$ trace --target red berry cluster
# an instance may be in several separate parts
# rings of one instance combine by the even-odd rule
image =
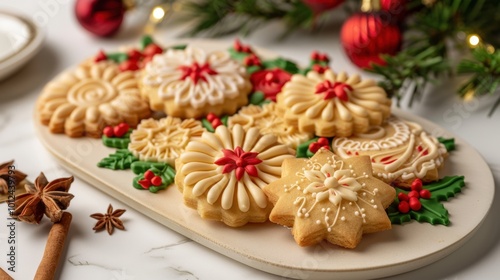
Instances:
[[[245,66],[262,66],[261,60],[255,54],[251,54],[247,56],[246,56],[243,61]]]
[[[402,192],[398,194],[399,203],[398,208],[399,212],[403,213],[407,213],[411,210],[415,211],[419,211],[421,209],[422,205],[419,198],[427,199],[431,199],[431,192],[427,189],[422,188],[423,185],[421,179],[417,178],[412,182],[411,187],[411,191],[407,194]]]
[[[215,129],[219,126],[224,124],[222,122],[221,120],[218,116],[213,113],[209,113],[206,118],[211,124],[214,130]]]
[[[136,49],[132,49],[127,52],[128,59],[124,61],[119,64],[119,69],[121,72],[128,71],[135,71],[140,69],[144,67],[147,63],[151,61],[154,55],[163,53],[163,49],[159,46],[153,43],[147,45],[142,52]],[[108,59],[107,55],[101,50],[97,54],[94,59],[95,62],[103,61]]]
[[[330,68],[328,66],[318,65],[320,64],[315,64],[312,66],[312,70],[320,74],[322,74],[327,70]]]
[[[322,53],[315,51],[314,50],[311,54],[311,60],[314,62],[322,62],[327,63],[331,61],[326,53]]]
[[[138,182],[144,189],[148,189],[152,186],[150,185],[156,186],[160,186],[163,182],[162,178],[159,176],[154,174],[151,170],[147,170],[144,174],[144,179],[138,181]]]
[[[125,135],[128,131],[130,128],[130,126],[126,123],[121,123],[116,126],[107,126],[103,129],[103,133],[106,137],[110,138],[115,137],[121,137]]]
[[[238,39],[236,39],[233,46],[234,50],[238,52],[249,53],[253,53],[253,52],[249,45],[245,45],[241,43]]]
[[[309,148],[309,149],[312,153],[316,153],[320,148],[324,148],[328,150],[330,149],[329,143],[328,139],[324,137],[321,137],[315,142],[310,143]]]

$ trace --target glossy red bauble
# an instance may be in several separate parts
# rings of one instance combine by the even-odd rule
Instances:
[[[125,6],[122,0],[77,0],[75,4],[75,14],[78,21],[86,30],[98,36],[105,37],[111,36],[117,32],[123,21],[125,10]]]
[[[394,23],[398,23],[402,21],[405,17],[406,13],[406,7],[408,0],[380,0],[380,7],[381,11],[383,11],[387,12],[388,20]]]
[[[370,68],[370,64],[373,63],[384,65],[385,63],[380,56],[382,54],[395,55],[401,48],[402,35],[398,26],[384,19],[381,13],[361,13],[355,14],[344,23],[341,30],[341,41],[347,55],[354,64],[362,68]]]
[[[308,6],[313,12],[318,14],[334,8],[343,3],[345,1],[343,0],[302,0],[302,2]]]

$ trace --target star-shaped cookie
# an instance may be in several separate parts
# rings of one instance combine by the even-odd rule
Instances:
[[[270,216],[272,222],[292,228],[292,233],[297,243],[301,246],[308,246],[316,244],[325,239],[334,244],[348,248],[355,248],[361,240],[363,234],[386,230],[391,228],[391,223],[385,211],[395,197],[395,190],[387,184],[372,176],[372,166],[368,156],[345,159],[341,159],[326,149],[320,149],[311,159],[284,159],[281,178],[264,187],[264,191],[274,206]]]

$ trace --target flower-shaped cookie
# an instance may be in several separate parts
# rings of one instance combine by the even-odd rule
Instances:
[[[199,121],[192,119],[181,120],[181,119],[168,116],[159,120],[151,119],[143,120],[135,130],[130,134],[130,142],[128,148],[133,155],[144,161],[164,162],[174,166],[176,160],[183,152],[189,142],[200,137],[205,130]]]
[[[270,134],[261,135],[257,128],[251,128],[246,132],[240,125],[236,125],[230,129],[224,126],[218,126],[214,133],[204,132],[201,138],[190,142],[184,152],[176,162],[177,170],[175,181],[179,189],[183,194],[185,204],[190,207],[196,209],[202,218],[221,221],[230,226],[235,227],[241,226],[249,222],[263,222],[267,220],[272,207],[262,189],[266,185],[280,178],[281,172],[281,165],[284,159],[293,158],[288,147],[276,141],[276,137]]]
[[[372,176],[370,159],[366,156],[342,160],[326,149],[321,149],[310,159],[288,159],[284,161],[282,168],[283,172],[281,179],[273,182],[264,188],[264,192],[268,195],[270,201],[275,205],[270,215],[270,221],[292,228],[292,233],[297,243],[301,246],[308,246],[316,244],[325,239],[334,244],[348,248],[355,248],[361,240],[363,234],[386,230],[391,228],[391,223],[385,211],[394,199],[395,189]]]
[[[141,82],[143,94],[147,96],[153,109],[163,111],[171,116],[185,118],[197,118],[205,116],[210,112],[217,115],[234,114],[238,108],[246,104],[248,100],[247,96],[251,89],[251,85],[245,69],[238,61],[232,59],[227,51],[216,51],[208,53],[201,49],[189,46],[183,50],[169,49],[165,54],[156,55],[153,59],[145,68]]]
[[[117,65],[109,62],[100,62],[98,63],[84,63],[76,69],[68,71],[57,77],[44,88],[37,105],[37,115],[41,122],[49,127],[50,131],[54,133],[65,133],[71,137],[79,137],[83,136],[100,137],[105,126],[118,124],[124,122],[135,128],[141,119],[151,116],[148,104],[141,98],[134,72],[129,71],[120,72]]]
[[[228,126],[231,127],[237,124],[242,125],[245,129],[249,129],[251,127],[257,127],[261,134],[271,134],[275,135],[280,143],[285,144],[291,148],[296,149],[298,145],[312,138],[312,133],[303,132],[299,132],[298,129],[285,123],[284,116],[285,112],[283,108],[274,103],[269,103],[262,106],[251,105],[241,108],[239,112],[228,119]]]
[[[365,133],[356,134],[350,137],[341,137],[335,138],[332,144],[333,151],[342,158],[347,158],[359,155],[367,155],[371,157],[374,175],[388,183],[394,183],[401,187],[409,187],[415,178],[419,178],[426,182],[431,182],[439,179],[438,170],[443,164],[447,153],[446,148],[434,137],[428,134],[419,124],[402,120],[392,115],[384,125],[371,127],[370,130]]]
[[[285,118],[288,123],[299,128],[300,132],[310,132],[322,137],[344,136],[346,137],[356,133],[366,132],[371,125],[380,125],[390,114],[391,101],[387,97],[385,91],[372,80],[361,80],[359,75],[349,76],[343,72],[337,74],[330,70],[326,70],[323,75],[311,70],[306,76],[296,74],[283,88],[277,99],[279,104],[286,108]]]

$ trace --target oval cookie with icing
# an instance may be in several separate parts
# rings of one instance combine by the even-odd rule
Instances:
[[[281,166],[284,159],[293,158],[288,147],[277,142],[274,135],[261,135],[257,128],[251,128],[246,132],[239,124],[230,129],[224,126],[218,126],[214,133],[204,132],[201,138],[190,142],[176,163],[177,174],[175,178],[176,185],[183,194],[185,204],[190,207],[196,209],[202,218],[221,221],[232,227],[238,227],[250,222],[263,222],[267,220],[272,207],[261,188],[281,177]]]
[[[342,158],[347,158],[359,155],[367,155],[371,157],[374,175],[386,182],[395,184],[402,187],[409,187],[414,179],[419,178],[426,182],[434,181],[439,179],[438,170],[444,163],[444,159],[447,155],[446,148],[434,137],[430,135],[418,124],[413,122],[405,121],[392,115],[384,125],[372,127],[368,132],[357,134],[351,137],[347,137],[335,138],[332,145],[333,151]]]

